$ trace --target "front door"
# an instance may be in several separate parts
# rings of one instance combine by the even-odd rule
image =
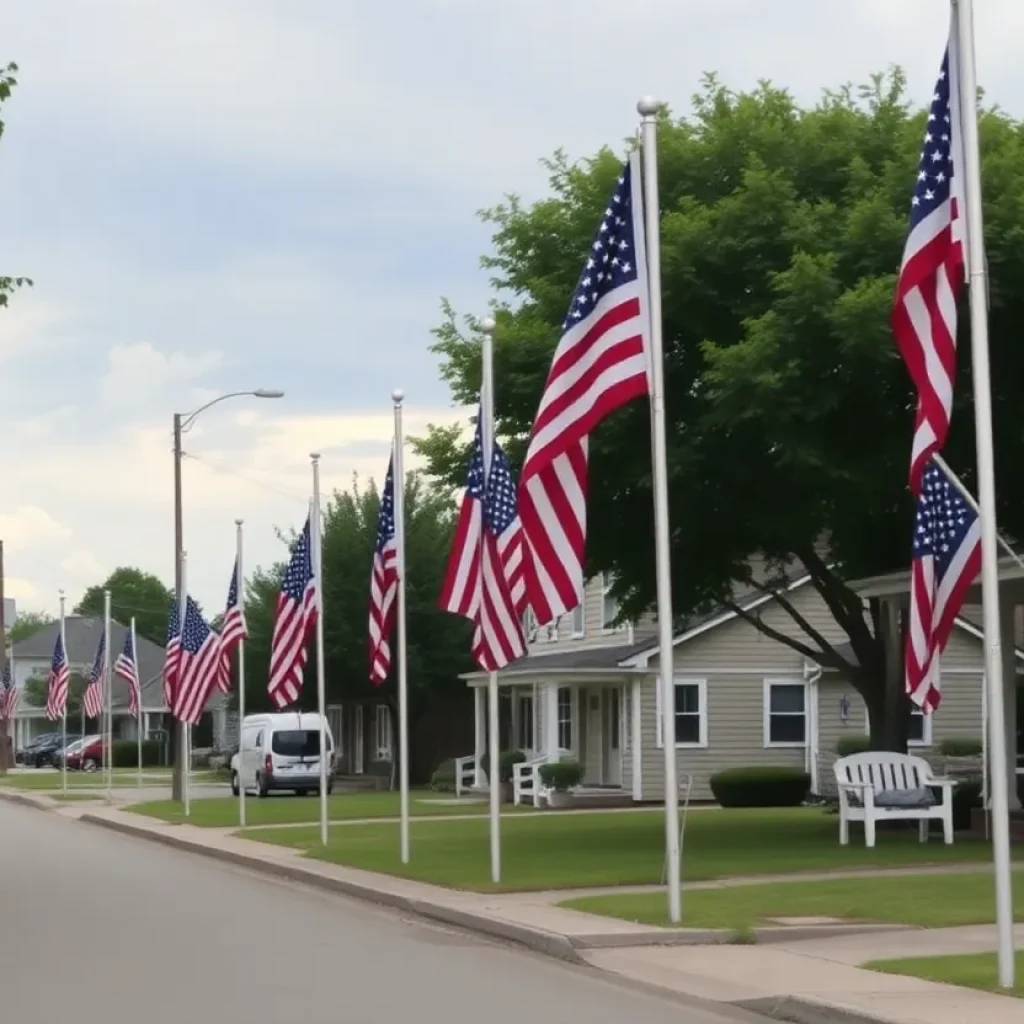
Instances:
[[[351,770],[354,774],[362,774],[364,770],[364,726],[365,710],[364,706],[358,706],[353,716],[353,748]]]
[[[622,708],[623,690],[615,687],[604,690],[604,717],[605,731],[603,748],[604,752],[604,784],[612,786],[622,786]]]

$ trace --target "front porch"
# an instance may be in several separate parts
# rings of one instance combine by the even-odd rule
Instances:
[[[499,678],[499,738],[501,751],[521,751],[527,759],[513,768],[510,796],[514,804],[530,803],[539,807],[551,802],[540,776],[541,765],[568,759],[578,761],[583,772],[580,785],[571,789],[573,804],[600,807],[620,806],[634,802],[630,781],[639,775],[639,737],[632,736],[634,686],[639,705],[639,684],[619,672],[551,678]],[[456,791],[481,793],[489,791],[488,686],[486,675],[469,681],[474,694],[474,754],[456,759]]]

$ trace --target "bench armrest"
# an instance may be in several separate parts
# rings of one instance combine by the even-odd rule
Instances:
[[[872,783],[856,782],[842,781],[837,783],[837,787],[841,790],[858,790],[873,789]]]
[[[927,786],[946,787],[951,788],[956,786],[959,784],[959,780],[946,777],[932,777],[925,781],[923,785]]]

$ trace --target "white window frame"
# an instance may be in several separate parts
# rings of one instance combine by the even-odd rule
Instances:
[[[911,717],[919,717],[923,719],[922,740],[908,740],[908,748],[914,748],[919,749],[930,748],[934,745],[933,740],[933,726],[935,711],[930,715],[926,715],[914,706],[911,712]],[[866,736],[870,736],[870,717],[867,708],[865,708],[864,721],[864,731]]]
[[[699,703],[699,739],[697,743],[685,742],[676,742],[676,749],[706,749],[708,745],[708,716],[707,693],[707,679],[690,677],[677,676],[674,680],[674,687],[687,686],[694,686],[698,687]],[[659,677],[656,681],[656,744],[659,749],[664,747],[662,697],[661,681]],[[675,723],[673,722],[673,735],[675,735]]]
[[[581,601],[571,612],[571,635],[573,639],[579,639],[585,637],[586,629],[585,601]]]
[[[537,624],[536,618],[531,608],[527,608],[524,614],[523,628],[528,643],[544,643],[557,638],[557,624],[551,624],[542,627]]]
[[[810,689],[806,680],[795,678],[772,677],[764,679],[763,686],[763,744],[765,749],[805,749],[809,741],[810,719],[809,711]],[[771,692],[773,688],[782,686],[793,687],[802,687],[804,695],[804,708],[803,712],[804,726],[804,739],[800,741],[772,741],[770,729],[772,715],[771,710]],[[793,714],[785,717],[799,717]]]
[[[556,739],[560,753],[570,753],[574,748],[572,744],[575,738],[576,729],[575,714],[577,702],[574,698],[574,689],[568,685],[557,688],[556,695]],[[562,746],[562,740],[563,726],[568,725],[569,737],[569,746]],[[565,704],[568,710],[567,716],[563,717],[563,693],[565,697]]]
[[[390,709],[387,704],[377,704],[375,708],[374,735],[376,752],[375,761],[393,761],[392,731]]]
[[[515,702],[516,706],[516,727],[518,739],[518,747],[523,750],[532,751],[536,749],[536,721],[537,719],[533,691],[517,693]],[[526,744],[524,736],[524,726],[530,730],[530,742]],[[528,703],[529,713],[524,715],[524,710]]]

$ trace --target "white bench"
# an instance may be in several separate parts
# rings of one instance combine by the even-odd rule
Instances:
[[[920,824],[920,842],[927,842],[930,820],[942,820],[945,844],[953,843],[953,819],[952,792],[956,780],[935,777],[929,764],[923,758],[891,752],[867,752],[839,758],[834,765],[840,804],[840,845],[849,845],[849,822],[854,821],[864,822],[866,847],[875,847],[876,822],[895,820],[918,820]],[[941,803],[934,795],[933,787],[942,789]]]

